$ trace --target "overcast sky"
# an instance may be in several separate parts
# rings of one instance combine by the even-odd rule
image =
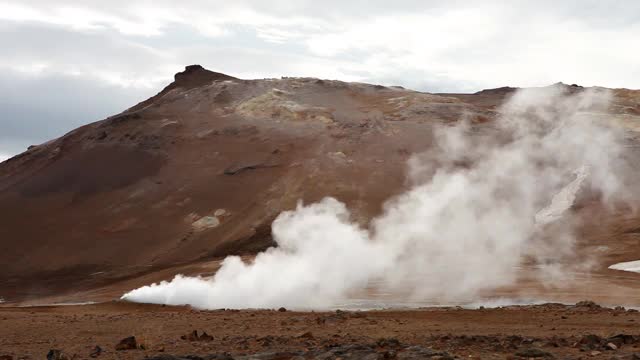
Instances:
[[[398,85],[431,92],[471,92],[498,86],[537,86],[558,82],[615,87],[640,88],[640,0],[603,1],[599,0],[489,0],[485,1],[379,0],[192,0],[108,0],[0,0],[0,160],[24,150],[28,145],[41,143],[79,126],[119,112],[156,93],[188,64],[198,63],[210,69],[245,78],[305,76]]]

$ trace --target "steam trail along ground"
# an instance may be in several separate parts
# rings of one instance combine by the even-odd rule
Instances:
[[[495,136],[499,107],[517,91],[512,88],[489,89],[475,94],[426,94],[399,88],[305,78],[242,80],[191,65],[161,93],[113,117],[77,129],[0,164],[0,299],[0,356],[42,358],[53,348],[52,356],[86,358],[93,352],[99,358],[141,359],[147,356],[217,355],[216,359],[262,353],[260,359],[317,358],[459,358],[558,357],[630,358],[640,344],[639,313],[615,307],[640,307],[640,274],[608,269],[612,264],[640,259],[640,217],[636,214],[640,196],[640,91],[613,88],[605,119],[622,131],[624,195],[611,201],[604,190],[583,189],[577,193],[563,223],[571,225],[572,247],[565,257],[549,259],[529,252],[503,275],[513,275],[513,282],[476,293],[463,304],[520,301],[575,303],[590,299],[609,308],[588,303],[483,309],[436,308],[403,310],[301,312],[268,310],[221,311],[115,302],[125,292],[179,275],[212,277],[226,255],[243,255],[247,262],[274,243],[270,226],[279,213],[295,208],[298,199],[311,204],[330,194],[345,203],[355,224],[364,225],[384,212],[385,201],[409,190],[407,163],[414,154],[428,153],[438,141],[437,128],[468,120],[471,137]],[[374,285],[349,294],[345,308],[353,310],[362,298],[393,307],[407,298],[401,293],[390,296]],[[549,264],[572,270],[558,273],[561,282],[535,275]],[[129,336],[136,337],[135,349],[116,351],[116,343]],[[565,94],[579,94],[586,89],[576,85],[555,84]],[[472,166],[469,158],[449,159],[458,169]],[[207,332],[213,339],[189,336],[195,330]],[[571,169],[563,169],[561,181],[571,182]],[[99,302],[92,305],[47,306],[75,302]],[[436,299],[416,306],[452,304]],[[555,195],[549,192],[541,202],[543,207]],[[460,253],[459,265],[470,254]]]

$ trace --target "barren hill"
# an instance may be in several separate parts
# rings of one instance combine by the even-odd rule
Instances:
[[[121,113],[77,129],[64,136],[33,148],[0,164],[0,294],[8,302],[94,289],[133,279],[160,279],[199,263],[229,254],[252,254],[272,245],[270,224],[281,211],[294,208],[298,201],[313,202],[329,194],[347,203],[361,224],[382,211],[383,201],[407,189],[406,164],[411,155],[428,150],[433,143],[433,125],[469,120],[472,134],[490,135],[499,105],[515,91],[512,87],[486,90],[473,94],[431,94],[393,87],[310,78],[242,80],[194,65],[175,75],[175,80],[157,95]],[[574,211],[597,221],[585,222],[580,251],[593,253],[597,247],[608,247],[597,257],[602,263],[597,272],[622,289],[637,276],[605,269],[612,262],[640,259],[639,218],[627,209],[602,209],[596,198],[586,197]],[[626,130],[630,158],[639,158],[640,91],[614,90],[611,118]],[[582,91],[581,87],[555,84],[569,91]],[[638,294],[633,288],[624,294]]]

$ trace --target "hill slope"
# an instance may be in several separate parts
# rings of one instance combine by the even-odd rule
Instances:
[[[347,203],[361,224],[381,212],[384,201],[407,188],[406,163],[411,155],[429,149],[433,142],[433,126],[469,119],[472,133],[485,134],[490,131],[499,106],[515,89],[509,88],[487,90],[474,94],[429,94],[392,87],[306,78],[243,80],[190,65],[157,95],[117,115],[77,129],[60,138],[44,143],[0,164],[0,289],[5,300],[20,300],[98,287],[160,271],[167,271],[164,276],[187,265],[229,254],[252,254],[271,245],[270,223],[282,211],[294,208],[298,200],[314,202],[329,194]],[[607,243],[612,252],[603,255],[608,262],[640,258],[635,235],[640,222],[632,215],[607,212],[587,202],[581,211],[605,215],[596,229],[585,227],[585,250]],[[636,122],[640,117],[640,92],[616,89],[612,112],[629,133],[630,145],[637,144]],[[571,91],[581,91],[579,87],[560,85]]]

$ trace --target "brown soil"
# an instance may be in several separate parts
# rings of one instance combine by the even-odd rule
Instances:
[[[418,347],[435,351],[441,359],[446,357],[496,359],[528,357],[547,353],[557,358],[627,358],[640,349],[639,312],[620,309],[607,309],[588,302],[573,306],[553,304],[489,309],[431,308],[407,311],[397,310],[358,312],[300,312],[269,310],[218,311],[199,311],[188,308],[112,302],[95,305],[46,307],[0,308],[0,356],[9,355],[15,358],[44,358],[50,349],[58,349],[75,358],[87,358],[97,345],[103,350],[98,359],[139,359],[161,355],[204,355],[228,353],[236,358],[242,355],[261,353],[261,359],[291,359],[298,351],[308,358],[332,351],[346,353],[328,358],[359,359],[408,358]],[[130,336],[135,336],[138,349],[115,351],[119,341]],[[199,333],[197,337],[188,335],[195,330]],[[201,337],[204,331],[213,338]],[[608,343],[616,345],[614,349]]]

